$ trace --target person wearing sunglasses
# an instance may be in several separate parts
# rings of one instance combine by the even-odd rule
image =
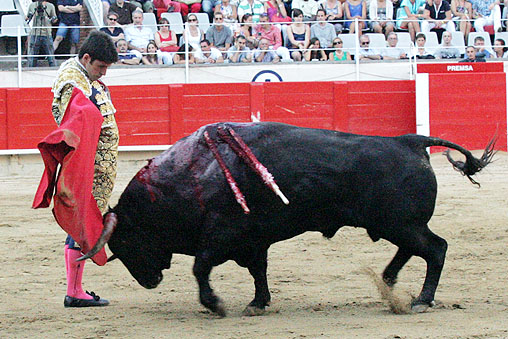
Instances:
[[[204,32],[199,28],[199,24],[198,19],[196,15],[191,13],[189,14],[187,19],[188,25],[185,29],[187,34],[183,34],[182,37],[184,42],[187,42],[188,38],[188,44],[192,46],[194,50],[200,50],[200,43],[204,38]]]
[[[332,43],[332,47],[335,48],[333,52],[329,53],[329,60],[332,61],[340,61],[351,60],[351,56],[350,52],[344,51],[343,48],[343,41],[339,38],[335,38]]]
[[[107,27],[103,27],[99,30],[109,35],[112,39],[114,43],[121,39],[125,39],[125,35],[123,30],[121,26],[119,25],[118,20],[118,14],[114,12],[109,12],[107,16]]]
[[[360,47],[359,52],[360,60],[383,60],[383,56],[376,51],[370,48],[370,38],[366,35],[361,35],[359,39]]]
[[[210,26],[206,33],[206,39],[210,42],[212,47],[219,49],[223,53],[228,51],[232,44],[233,34],[230,28],[224,25],[224,15],[220,12],[216,12],[214,15],[214,25]]]
[[[117,20],[118,24],[123,25],[133,24],[132,18],[132,15],[134,11],[138,8],[137,6],[129,2],[125,2],[125,0],[116,0],[111,4],[110,9],[110,11],[113,12],[117,13],[118,17]]]

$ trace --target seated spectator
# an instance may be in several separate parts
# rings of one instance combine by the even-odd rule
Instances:
[[[319,39],[321,47],[325,48],[329,48],[332,44],[332,40],[336,37],[336,34],[334,26],[326,21],[326,13],[324,9],[318,9],[317,14],[317,19],[318,23],[313,24],[310,31],[311,33],[311,38],[315,37]]]
[[[252,63],[252,54],[250,49],[246,45],[246,38],[241,35],[236,37],[234,45],[228,49],[228,59],[230,63]]]
[[[348,21],[345,22],[345,28],[349,29],[350,34],[355,34],[355,24],[354,19],[359,19],[358,26],[358,34],[361,35],[364,28],[366,28],[367,10],[367,5],[365,0],[346,0],[344,7],[345,17]]]
[[[431,53],[425,49],[426,37],[424,33],[418,33],[416,36],[416,52],[415,54],[416,58],[421,59],[435,59],[435,58],[432,53]]]
[[[179,2],[170,0],[153,0],[153,3],[156,8],[162,8],[166,9],[166,12],[176,12],[181,13],[181,6]]]
[[[369,36],[365,35],[361,35],[359,39],[360,43],[359,56],[360,60],[383,60],[383,56],[381,54],[374,50],[370,48],[370,40]]]
[[[124,39],[118,39],[115,44],[117,49],[118,56],[118,60],[117,63],[120,64],[132,65],[136,65],[140,64],[142,57],[141,53],[137,51],[128,50],[128,44],[126,40]]]
[[[395,25],[393,18],[393,4],[391,0],[371,0],[369,6],[369,12],[370,26],[371,30],[375,33],[381,33],[385,34],[385,37],[388,38],[389,34],[394,31]]]
[[[213,22],[213,16],[216,11],[217,6],[221,4],[221,0],[202,0],[202,10],[203,12],[208,14],[210,22]],[[235,0],[235,5],[239,2]]]
[[[310,43],[308,48],[304,53],[304,57],[305,61],[315,61],[313,60],[326,61],[327,59],[326,53],[325,51],[320,44],[320,40],[316,37],[315,37],[310,40]]]
[[[282,46],[282,42],[281,33],[280,29],[275,25],[269,23],[269,19],[267,14],[260,15],[260,20],[259,25],[255,26],[256,35],[261,39],[266,39],[268,42],[270,50],[271,49],[281,58],[283,62],[288,62],[292,61],[288,48]]]
[[[445,32],[443,33],[442,42],[440,48],[436,51],[435,56],[440,59],[444,59],[459,58],[461,54],[460,51],[451,44],[452,38],[452,34],[449,32]]]
[[[262,2],[258,0],[241,0],[239,3],[237,11],[238,11],[238,17],[241,21],[242,17],[246,14],[251,14],[252,18],[252,22],[257,23],[259,22],[259,15],[265,13],[265,11],[264,6]]]
[[[108,15],[110,11],[110,8],[111,4],[110,0],[101,0],[101,2],[103,6],[103,23],[106,25],[108,25]]]
[[[153,0],[129,0],[129,2],[135,5],[143,11],[143,12],[148,13],[153,13],[154,11],[154,5],[152,1]]]
[[[261,38],[259,42],[259,47],[254,52],[254,58],[255,62],[259,62],[268,63],[268,62],[275,63],[279,62],[279,57],[276,52],[272,49],[270,48],[269,41],[265,38]]]
[[[303,23],[303,14],[301,10],[297,9],[293,9],[293,23],[292,23],[286,27],[288,40],[288,49],[290,50],[291,58],[296,61],[302,61],[304,51],[308,46],[310,42],[310,29],[308,25]]]
[[[132,50],[136,50],[142,53],[146,53],[146,47],[150,40],[154,40],[154,35],[152,29],[145,26],[143,26],[143,13],[138,9],[132,13],[133,24],[126,27],[124,31],[128,44],[128,48]]]
[[[494,25],[494,31],[498,32],[502,30],[501,25],[501,19],[500,0],[471,0],[472,6],[475,13],[474,19],[474,27],[476,32],[484,32],[484,26],[489,25]]]
[[[491,58],[492,56],[492,54],[486,49],[485,48],[485,41],[483,37],[481,36],[476,36],[474,40],[474,46],[476,50],[477,55],[486,59]]]
[[[222,54],[217,48],[211,46],[209,41],[207,39],[203,39],[200,43],[200,49],[194,53],[195,62],[199,64],[223,63],[224,61]]]
[[[455,32],[455,24],[452,19],[451,9],[450,5],[447,0],[433,0],[432,4],[427,3],[425,7],[424,14],[424,19],[421,23],[422,32],[428,32],[432,30],[436,31],[438,35],[438,39],[441,40],[440,38],[443,30],[450,32]]]
[[[187,18],[189,13],[196,13],[200,12],[201,8],[201,0],[176,0],[180,5],[180,12],[184,20]]]
[[[70,54],[74,54],[78,51],[77,47],[80,39],[80,13],[83,7],[83,0],[57,0],[57,5],[59,20],[59,24],[53,44],[54,51],[57,50],[60,43],[66,36],[70,34],[71,45]]]
[[[235,33],[237,35],[242,35],[246,37],[247,41],[247,47],[248,47],[252,50],[256,48],[258,43],[258,39],[256,37],[254,33],[252,17],[252,15],[248,13],[246,13],[246,14],[242,16],[240,21],[241,21],[240,25]]]
[[[382,51],[381,52],[382,57],[383,55],[383,59],[403,59],[407,58],[407,56],[404,50],[398,47],[397,46],[398,41],[398,37],[396,33],[392,32],[388,34],[387,42],[389,46]]]
[[[121,25],[127,25],[132,23],[132,15],[134,11],[138,8],[137,6],[124,0],[115,0],[111,5],[109,10],[118,14],[118,20],[117,22]]]
[[[468,41],[468,36],[471,30],[472,25],[470,20],[472,19],[473,14],[472,3],[468,0],[451,0],[452,21],[453,19],[457,26],[464,36],[465,41]]]
[[[114,12],[110,12],[107,16],[107,27],[103,27],[99,30],[103,32],[104,32],[110,36],[114,42],[118,41],[120,39],[125,39],[124,31],[118,23],[118,14]]]
[[[215,6],[215,8],[214,12],[218,12],[222,13],[224,18],[224,22],[228,27],[233,28],[234,24],[238,22],[237,8],[235,5],[231,4],[230,0],[222,0],[220,3]]]
[[[265,2],[265,12],[268,16],[270,22],[285,23],[290,22],[292,21],[290,17],[288,15],[286,9],[282,0],[269,0]]]
[[[326,21],[334,25],[335,30],[337,34],[341,33],[343,30],[343,23],[339,21],[343,19],[344,15],[341,1],[337,0],[325,0],[320,4],[320,8],[324,9],[326,13]]]
[[[194,50],[198,50],[200,43],[204,38],[204,32],[199,28],[199,24],[198,19],[196,15],[191,13],[189,14],[187,19],[188,23],[188,27],[185,28],[187,34],[183,34],[183,39],[184,43],[187,43],[187,36],[188,38],[188,44],[192,46]]]
[[[155,42],[155,41],[151,40],[148,44],[146,48],[147,52],[144,59],[143,60],[144,64],[151,65],[156,65],[161,64],[163,63],[159,55],[159,51]]]
[[[210,26],[206,33],[206,39],[210,42],[211,46],[216,48],[220,50],[221,52],[225,52],[231,47],[233,35],[231,30],[223,24],[223,14],[220,12],[216,12],[214,15],[214,25]]]
[[[173,54],[173,64],[185,64],[186,60],[185,45],[182,45],[177,52]],[[188,58],[188,63],[190,64],[194,64],[195,62],[194,55],[193,50],[194,52],[194,48],[190,45],[189,44],[188,54],[187,52]]]
[[[491,57],[496,58],[507,58],[508,56],[508,46],[507,48],[505,42],[503,39],[499,39],[499,38],[494,41],[494,55]]]
[[[339,61],[352,60],[351,58],[351,54],[348,52],[343,50],[343,41],[338,37],[333,40],[332,45],[333,46],[335,50],[334,51],[329,53],[328,59],[331,61]]]
[[[319,2],[315,0],[292,0],[292,8],[293,12],[296,9],[300,10],[303,14],[303,21],[315,21],[318,8],[319,8]]]
[[[399,15],[396,19],[396,27],[399,29],[408,29],[411,36],[411,40],[415,42],[416,34],[420,32],[420,26],[419,19],[423,19],[423,11],[426,4],[426,0],[402,0],[400,7],[402,8]]]
[[[170,30],[170,26],[169,21],[165,18],[161,18],[159,22],[159,30],[155,34],[154,38],[156,45],[160,51],[167,52],[175,52],[179,49],[177,39],[175,32]]]
[[[460,62],[485,62],[485,59],[480,56],[477,56],[475,48],[472,46],[468,46],[466,49],[466,58],[459,61]]]

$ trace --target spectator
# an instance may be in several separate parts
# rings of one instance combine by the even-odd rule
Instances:
[[[271,48],[269,42],[266,38],[261,38],[259,42],[259,48],[254,51],[254,58],[255,62],[259,62],[268,63],[268,62],[275,63],[279,62],[279,57],[276,52],[272,49]]]
[[[120,39],[125,39],[125,35],[123,30],[119,24],[118,21],[118,14],[114,12],[110,12],[107,16],[107,27],[103,27],[99,30],[109,35],[115,43]]]
[[[110,0],[101,0],[103,7],[103,23],[106,25],[108,25],[108,21],[107,19],[110,11],[110,7],[111,5]]]
[[[329,55],[328,59],[331,61],[340,61],[351,60],[351,54],[348,52],[343,50],[343,41],[338,37],[333,40],[332,45],[335,49],[334,51],[329,53]]]
[[[56,65],[54,54],[52,34],[51,32],[52,24],[57,21],[55,8],[53,4],[45,1],[41,2],[32,2],[28,8],[26,20],[29,22],[33,20],[33,27],[30,32],[30,36],[28,54],[33,56],[28,57],[28,67],[37,67],[37,58],[32,55],[46,55],[50,68]],[[45,8],[42,13],[36,9],[39,5]]]
[[[132,23],[132,15],[134,11],[138,8],[137,6],[124,0],[116,0],[115,2],[111,4],[110,11],[112,11],[118,14],[118,20],[117,22],[121,25],[127,25]]]
[[[80,36],[80,13],[83,7],[83,0],[57,0],[57,5],[59,13],[59,17],[60,21],[59,25],[53,45],[55,51],[57,50],[60,43],[67,35],[70,31],[71,45],[70,54],[75,54],[77,50],[77,46],[79,42]]]
[[[256,32],[260,40],[261,39],[266,39],[268,42],[270,50],[271,49],[285,62],[292,61],[290,55],[289,51],[286,47],[282,46],[281,32],[277,25],[269,23],[269,19],[266,13],[265,14],[260,15],[260,24],[256,26]]]
[[[396,19],[396,25],[398,29],[408,29],[411,36],[411,40],[415,41],[416,34],[420,32],[420,28],[419,19],[423,19],[423,11],[426,4],[426,0],[402,0],[400,7],[402,8],[399,15]]]
[[[250,49],[246,45],[246,38],[241,35],[236,37],[234,46],[230,47],[228,50],[228,59],[230,63],[252,63],[252,54]]]
[[[241,0],[238,6],[238,16],[241,22],[242,17],[246,14],[251,14],[252,16],[252,22],[257,23],[259,22],[259,15],[265,13],[265,12],[263,3],[258,0]]]
[[[181,13],[181,6],[179,2],[170,0],[153,0],[154,6],[157,8],[165,8],[167,12],[176,12]]]
[[[227,27],[223,25],[223,14],[220,12],[216,12],[214,15],[214,25],[210,26],[206,33],[206,39],[210,42],[211,46],[216,48],[220,50],[221,52],[225,52],[231,47],[233,35],[231,30]]]
[[[481,58],[487,59],[492,57],[492,54],[486,49],[485,48],[485,41],[483,37],[481,36],[476,36],[474,40],[474,46],[476,50],[477,56]]]
[[[146,48],[147,50],[146,56],[144,59],[144,64],[151,65],[155,65],[162,64],[162,60],[159,56],[159,51],[155,42],[155,41],[151,40],[148,44]]]
[[[416,36],[416,50],[415,54],[416,58],[421,59],[435,59],[435,58],[432,53],[429,52],[425,47],[426,41],[426,37],[424,33],[418,33]]]
[[[367,5],[365,0],[346,0],[344,6],[345,18],[350,21],[345,21],[345,26],[349,31],[350,35],[355,33],[355,22],[350,20],[359,19],[358,26],[358,34],[361,35],[364,28],[366,28],[367,10]]]
[[[452,34],[449,32],[444,32],[442,38],[442,42],[439,49],[436,51],[435,56],[440,59],[444,59],[459,58],[461,54],[460,51],[451,44],[452,38]]]
[[[159,30],[155,34],[154,39],[156,46],[160,51],[165,52],[175,52],[179,49],[177,39],[175,32],[170,30],[170,26],[169,21],[165,18],[161,18],[159,22]]]
[[[184,64],[186,63],[185,52],[185,45],[182,45],[176,53],[174,53],[173,58],[173,64]],[[194,53],[191,53],[195,50],[194,49],[191,44],[190,46],[189,44],[188,54],[187,52],[188,58],[188,63],[190,64],[194,64],[195,62]]]
[[[234,28],[234,24],[238,22],[237,8],[236,6],[231,4],[230,0],[222,0],[215,8],[215,12],[221,12],[223,15],[225,24],[232,29]]]
[[[369,36],[365,35],[361,35],[359,39],[360,43],[359,56],[360,60],[368,60],[366,59],[375,60],[383,60],[383,56],[376,51],[372,49],[370,49],[370,40]]]
[[[392,32],[388,34],[387,42],[389,46],[382,51],[381,52],[382,57],[383,55],[383,59],[403,59],[407,58],[407,56],[404,50],[398,47],[397,46],[398,41],[398,37],[396,33]]]
[[[438,35],[438,39],[441,40],[441,36],[444,30],[451,32],[455,32],[455,24],[452,19],[451,9],[450,5],[447,0],[433,0],[432,4],[427,3],[425,7],[424,14],[424,19],[421,23],[422,32],[428,32],[432,30],[436,31]]]
[[[484,26],[489,25],[494,25],[494,31],[498,32],[502,30],[501,25],[501,21],[500,0],[471,0],[475,14],[474,19],[475,17],[474,25],[475,31],[480,32],[484,32]]]
[[[371,30],[375,33],[381,33],[385,34],[385,37],[388,38],[389,34],[394,31],[395,25],[393,18],[393,4],[391,0],[371,0],[369,6],[369,12],[370,26]]]
[[[208,14],[211,23],[213,20],[213,16],[216,11],[217,6],[221,4],[221,0],[202,0],[202,10],[203,12]]]
[[[302,61],[303,54],[302,56],[303,51],[307,48],[310,42],[310,30],[308,25],[303,23],[303,14],[301,10],[297,9],[293,9],[293,23],[286,27],[288,39],[288,47],[290,51],[291,58],[296,61]]]
[[[200,49],[194,53],[195,62],[200,64],[205,63],[205,64],[216,63],[223,63],[224,61],[222,54],[217,48],[211,46],[209,41],[207,39],[203,39],[200,43]]]
[[[136,50],[142,53],[146,53],[146,47],[149,41],[154,39],[154,35],[152,29],[147,27],[143,26],[143,13],[138,9],[132,13],[133,24],[128,26],[125,30],[125,34],[128,44],[128,48],[132,50]]]
[[[320,8],[324,9],[326,13],[326,21],[334,25],[337,34],[343,32],[343,23],[338,21],[343,19],[344,15],[342,7],[342,3],[338,0],[325,0],[321,3]]]
[[[460,62],[485,62],[485,59],[484,59],[479,56],[477,56],[475,48],[472,46],[468,46],[466,49],[466,58],[459,61]]]
[[[255,49],[258,43],[258,41],[254,33],[252,18],[252,14],[247,13],[246,14],[242,16],[240,25],[236,33],[234,34],[238,35],[242,35],[246,37],[247,41],[247,45],[251,50]]]
[[[451,9],[453,18],[452,18],[455,22],[457,26],[464,36],[464,40],[468,42],[468,36],[471,30],[472,25],[470,21],[472,17],[473,11],[471,2],[467,0],[451,0]]]
[[[492,57],[497,58],[507,58],[508,56],[508,48],[506,47],[505,40],[501,39],[496,39],[494,42],[494,52],[495,52]]]
[[[318,23],[312,25],[310,30],[311,34],[311,38],[315,37],[319,39],[321,47],[325,48],[329,48],[332,44],[332,40],[336,37],[336,32],[334,26],[326,21],[326,14],[325,10],[321,8],[317,12],[317,19]]]
[[[152,0],[129,0],[129,2],[135,5],[143,11],[143,12],[148,13],[153,13],[154,11],[154,4]]]
[[[269,20],[272,22],[284,23],[291,22],[291,18],[287,15],[287,13],[286,9],[282,0],[269,0],[265,2],[265,11],[268,16]]]
[[[320,43],[320,41],[317,37],[313,37],[312,39],[311,37],[310,43],[308,48],[304,53],[305,62],[306,61],[315,61],[313,60],[325,61],[327,60],[327,56],[324,49],[322,47]]]
[[[199,28],[199,24],[198,19],[196,15],[192,13],[188,15],[188,28],[184,29],[186,34],[183,34],[183,41],[191,46],[194,50],[198,50],[201,42],[204,38],[204,32]]]
[[[180,12],[185,21],[186,17],[187,18],[189,13],[196,13],[200,12],[201,8],[201,0],[176,0],[180,5]]]
[[[134,51],[128,50],[128,44],[126,40],[124,39],[120,39],[116,41],[115,45],[117,49],[118,55],[118,59],[117,63],[120,64],[132,65],[136,65],[140,64],[142,56],[138,51]]]
[[[316,16],[319,5],[318,1],[312,0],[292,0],[292,10],[294,11],[296,9],[300,10],[303,14],[303,21],[314,21],[316,20]],[[293,13],[293,18],[294,16],[294,12]]]

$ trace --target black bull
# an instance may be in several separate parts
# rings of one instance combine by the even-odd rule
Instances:
[[[437,191],[437,183],[425,148],[431,146],[442,146],[456,149],[466,156],[465,162],[448,159],[456,169],[476,183],[470,176],[478,172],[490,162],[493,155],[493,140],[489,143],[480,159],[475,158],[467,149],[443,139],[413,135],[390,137],[364,136],[325,130],[302,128],[276,123],[229,123],[204,126],[152,160],[133,178],[119,199],[118,205],[105,215],[104,235],[85,257],[90,257],[107,242],[115,257],[119,258],[138,282],[146,288],[155,288],[163,278],[161,270],[169,268],[173,253],[195,256],[193,271],[198,283],[200,300],[204,306],[220,315],[225,315],[225,307],[209,285],[209,276],[213,267],[230,260],[247,269],[254,278],[255,296],[246,309],[247,314],[260,314],[271,300],[267,282],[267,251],[271,244],[294,237],[307,231],[317,231],[330,239],[343,226],[364,227],[373,241],[383,238],[398,246],[398,251],[383,273],[383,279],[390,287],[395,284],[399,272],[413,255],[421,257],[427,262],[427,271],[422,291],[412,304],[414,310],[421,311],[432,305],[444,263],[447,246],[447,242],[429,230],[427,224],[433,214]],[[289,201],[287,206],[271,191],[256,172],[219,135],[230,127],[250,148],[255,156],[270,172]],[[222,160],[245,197],[250,213],[246,214],[232,192],[224,173],[206,138],[214,142]]]

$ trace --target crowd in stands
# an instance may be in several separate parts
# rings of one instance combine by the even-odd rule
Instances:
[[[472,32],[483,32],[489,27],[491,34],[503,31],[508,13],[508,0],[411,0],[189,0],[102,0],[104,12],[104,27],[99,28],[111,36],[122,56],[118,63],[125,64],[179,64],[185,62],[187,56],[189,63],[230,63],[316,61],[347,61],[355,58],[355,51],[344,46],[344,35],[357,34],[359,48],[357,57],[361,60],[378,60],[405,59],[413,56],[424,59],[435,58],[445,59],[467,57],[468,36]],[[59,24],[53,44],[54,50],[66,36],[71,42],[71,53],[76,51],[79,35],[79,22],[79,13],[83,6],[83,0],[55,0],[58,12]],[[480,54],[479,59],[507,57],[506,41],[501,38],[495,40],[491,49],[489,40],[486,49],[484,37],[477,36],[473,46],[476,54]],[[162,14],[168,12],[179,12],[186,25],[184,34],[176,34],[169,22]],[[154,13],[157,19],[157,32],[143,24],[144,13]],[[413,47],[410,53],[399,44],[399,33],[408,34]],[[206,13],[211,24],[205,32],[199,26],[198,12]],[[385,46],[370,47],[370,40],[373,33],[383,36]],[[430,32],[435,32],[439,42],[432,50],[425,46]],[[460,32],[463,40],[462,51],[452,44],[453,32]]]

